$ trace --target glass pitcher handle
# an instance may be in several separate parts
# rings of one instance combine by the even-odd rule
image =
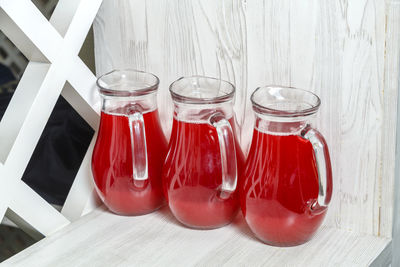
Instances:
[[[209,120],[211,124],[215,127],[218,135],[218,139],[220,148],[221,163],[222,171],[222,188],[221,192],[220,197],[224,199],[228,198],[236,189],[237,183],[237,165],[235,143],[234,135],[231,126],[229,122],[222,113],[218,112],[212,115]]]
[[[144,124],[143,113],[135,106],[130,108],[130,112],[134,112],[128,115],[130,135],[132,156],[132,171],[133,181],[135,185],[140,185],[136,181],[145,181],[148,177],[148,161],[146,140],[146,136]]]
[[[312,144],[316,162],[318,174],[319,191],[317,201],[311,205],[311,209],[313,213],[317,213],[322,212],[327,208],[332,196],[332,173],[330,157],[328,147],[326,142],[324,138],[321,133],[314,129],[308,124],[305,129],[301,132],[301,136]]]

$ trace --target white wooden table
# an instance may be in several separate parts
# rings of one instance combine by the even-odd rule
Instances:
[[[390,239],[358,234],[329,227],[322,227],[315,237],[309,242],[301,246],[286,248],[281,248],[265,245],[254,238],[240,213],[231,225],[215,230],[195,230],[187,228],[178,223],[166,207],[157,212],[143,216],[129,217],[114,215],[101,207],[76,221],[54,234],[47,237],[3,263],[7,266],[141,266],[292,266],[384,266],[380,259],[375,257],[391,245]]]

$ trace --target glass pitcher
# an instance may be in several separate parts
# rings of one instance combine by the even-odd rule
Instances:
[[[286,87],[270,86],[258,88],[252,95],[251,100],[256,116],[256,121],[250,150],[240,188],[242,212],[251,230],[259,239],[268,244],[279,246],[292,246],[302,244],[311,238],[323,221],[332,193],[332,173],[329,153],[327,145],[322,135],[308,124],[310,117],[317,112],[320,105],[320,99],[314,94],[304,90]]]
[[[235,91],[234,86],[228,82],[208,77],[194,76],[179,79],[170,85],[170,91],[174,104],[174,116],[169,151],[163,167],[163,188],[170,208],[175,217],[184,225],[194,228],[208,229],[220,227],[229,223],[237,213],[239,205],[238,193],[236,189],[238,176],[244,167],[244,157],[235,136],[234,119],[232,103]]]
[[[101,199],[112,212],[123,215],[137,215],[149,213],[163,205],[164,201],[162,190],[161,171],[167,148],[167,142],[161,128],[157,109],[156,94],[158,88],[159,80],[155,75],[135,70],[114,70],[100,77],[97,82],[102,101],[102,107],[99,131],[93,153],[92,160],[92,171],[97,192]]]

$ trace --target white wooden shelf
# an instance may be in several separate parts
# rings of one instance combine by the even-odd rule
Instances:
[[[167,208],[151,214],[135,217],[116,216],[101,207],[54,234],[47,237],[6,261],[4,265],[21,266],[161,266],[191,266],[195,265],[206,266],[308,266],[364,266],[377,265],[374,261],[391,243],[390,239],[358,234],[328,227],[322,227],[315,237],[309,242],[302,246],[283,248],[268,246],[256,240],[251,234],[240,213],[231,225],[215,230],[193,230],[184,227],[177,222]]]

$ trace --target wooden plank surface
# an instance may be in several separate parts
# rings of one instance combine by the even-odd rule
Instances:
[[[96,69],[98,75],[115,68],[129,67],[150,71],[161,77],[159,106],[165,132],[169,135],[171,125],[172,107],[167,85],[182,75],[200,74],[220,77],[234,83],[237,88],[235,107],[237,122],[241,127],[241,144],[246,151],[251,138],[253,119],[249,97],[257,86],[269,84],[280,84],[305,88],[317,93],[322,98],[322,106],[314,123],[326,137],[332,155],[334,179],[334,194],[325,225],[355,232],[387,237],[392,236],[395,134],[399,69],[398,60],[400,25],[398,1],[366,0],[354,1],[342,0],[338,1],[244,0],[239,1],[223,0],[219,1],[203,0],[190,1],[146,0],[104,0],[94,25]]]
[[[393,253],[392,266],[400,266],[400,177],[400,115],[400,108],[398,105],[397,108],[391,107],[386,113],[386,120],[384,124],[388,123],[393,124],[388,128],[397,128],[396,132],[385,132],[387,141],[383,147],[387,149],[383,153],[386,164],[382,175],[383,183],[388,183],[384,188],[382,195],[382,206],[388,205],[393,210],[385,209],[382,215],[382,227],[383,232],[390,231],[390,227],[392,226],[393,230],[392,234],[393,240]],[[399,93],[400,75],[399,71],[400,67],[400,35],[398,34],[400,31],[400,0],[390,1],[386,2],[387,16],[386,41],[385,46],[386,50],[385,83],[384,87],[385,91],[384,95],[388,98],[397,98],[399,104]],[[394,186],[392,187],[391,181],[387,180],[388,176],[387,173],[391,171],[396,166]],[[384,224],[393,216],[393,225],[388,225]],[[394,193],[394,199],[389,199],[388,191]],[[392,162],[391,154],[395,151],[395,162]],[[393,142],[393,136],[397,136]]]
[[[177,222],[167,208],[148,215],[132,217],[114,215],[100,208],[76,221],[54,234],[38,242],[5,262],[4,266],[161,266],[315,266],[368,266],[391,243],[389,239],[357,234],[350,232],[328,227],[323,227],[312,240],[304,245],[288,248],[281,248],[268,246],[256,240],[252,235],[240,214],[232,224],[216,230],[193,230],[184,227]]]

